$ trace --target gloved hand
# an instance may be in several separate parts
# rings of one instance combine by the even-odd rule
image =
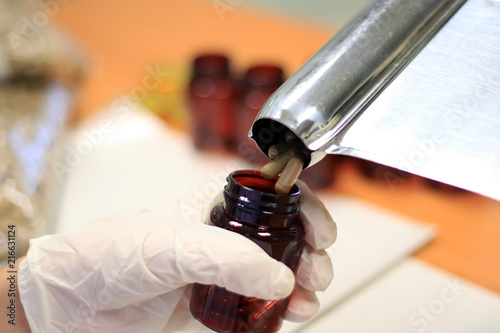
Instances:
[[[295,277],[289,268],[270,257],[253,242],[235,233],[200,223],[202,218],[186,221],[183,211],[185,204],[178,201],[156,210],[143,212],[134,218],[113,218],[96,223],[75,235],[49,235],[32,240],[27,256],[20,265],[18,282],[21,298],[32,332],[54,333],[59,332],[198,332],[207,330],[192,317],[189,311],[189,284],[196,282],[221,285],[236,293],[268,299],[284,298],[292,293],[286,319],[297,321],[307,320],[317,311],[319,305],[314,291],[326,289],[333,276],[331,261],[324,249],[332,244],[336,237],[336,226],[323,204],[302,184],[303,192],[302,212],[307,242]]]

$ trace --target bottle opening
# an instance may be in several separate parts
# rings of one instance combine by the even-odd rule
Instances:
[[[238,184],[242,187],[240,190],[254,191],[263,192],[263,194],[267,194],[276,196],[291,197],[299,196],[301,192],[300,188],[295,184],[292,188],[288,194],[278,194],[275,190],[275,185],[278,178],[272,179],[267,179],[263,178],[260,171],[254,170],[239,170],[231,173],[228,177],[228,182],[234,182],[236,186]]]
[[[262,176],[260,171],[254,170],[239,170],[231,173],[227,178],[227,184],[224,188],[224,204],[226,209],[236,215],[243,214],[248,214],[256,216],[261,223],[266,219],[272,216],[276,219],[286,219],[290,218],[300,210],[301,190],[299,186],[295,184],[288,194],[277,193],[274,189],[277,179],[266,179]]]

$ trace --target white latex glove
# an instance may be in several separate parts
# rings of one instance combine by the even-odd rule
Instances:
[[[318,302],[313,290],[325,290],[333,276],[330,258],[323,249],[331,245],[336,237],[336,225],[320,201],[303,185],[304,195],[302,209],[307,245],[301,258],[296,278],[288,267],[270,257],[254,243],[240,235],[215,227],[202,224],[200,220],[186,221],[181,211],[182,202],[175,202],[155,211],[146,211],[133,218],[113,218],[97,223],[74,235],[51,235],[31,240],[28,255],[20,265],[18,282],[21,298],[32,332],[54,333],[59,332],[195,332],[207,330],[192,317],[189,311],[189,284],[197,282],[222,286],[236,293],[268,299],[284,298],[292,292],[287,319],[301,321],[310,318],[318,309]]]

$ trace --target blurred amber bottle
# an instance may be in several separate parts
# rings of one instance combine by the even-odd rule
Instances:
[[[218,150],[231,148],[234,144],[234,122],[233,117],[237,86],[236,81],[231,77],[230,68],[230,61],[225,55],[217,54],[207,54],[198,56],[193,62],[191,79],[189,83],[188,96],[188,102],[190,121],[190,129],[193,139],[194,144],[197,148],[205,150]]]
[[[269,64],[259,64],[251,67],[247,70],[241,84],[241,88],[238,99],[238,104],[235,115],[236,141],[236,150],[242,157],[251,162],[262,165],[269,161],[266,155],[259,150],[255,142],[248,137],[248,133],[255,119],[261,108],[267,100],[281,85],[284,81],[284,71],[280,66]]]
[[[325,189],[329,187],[334,181],[340,165],[344,157],[340,155],[326,155],[323,159],[314,165],[307,168],[302,171],[299,177],[302,181],[306,182],[309,187],[314,190]]]

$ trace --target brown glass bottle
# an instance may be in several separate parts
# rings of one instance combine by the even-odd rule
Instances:
[[[237,106],[237,111],[235,115],[236,141],[236,151],[245,159],[258,165],[263,165],[269,161],[266,155],[259,150],[255,142],[248,137],[248,133],[255,119],[261,108],[267,100],[281,85],[284,81],[284,72],[282,68],[276,65],[265,64],[251,66],[246,72],[241,84],[241,90],[239,94]]]
[[[307,184],[310,189],[316,190],[320,190],[328,188],[335,180],[338,171],[344,157],[340,155],[326,155],[323,159],[314,165],[307,168],[302,171],[299,178]]]
[[[234,123],[233,118],[236,99],[237,85],[235,80],[231,77],[230,70],[230,61],[226,56],[218,54],[205,54],[197,57],[193,62],[192,75],[189,83],[188,94],[188,104],[190,120],[190,130],[195,147],[204,150],[221,150],[231,149],[234,144]]]
[[[295,184],[289,194],[277,194],[274,190],[275,180],[266,180],[261,176],[260,171],[248,170],[239,170],[231,173],[227,178],[227,184],[224,188],[224,202],[214,207],[211,212],[210,219],[213,225],[243,235],[257,244],[273,258],[282,262],[295,271],[301,253],[304,234],[302,225],[299,217],[301,189]],[[218,332],[253,332],[268,333],[278,331],[282,324],[288,303],[288,298],[276,300],[267,300],[239,295],[216,285],[194,284],[190,305],[191,311],[194,317],[206,326]]]

